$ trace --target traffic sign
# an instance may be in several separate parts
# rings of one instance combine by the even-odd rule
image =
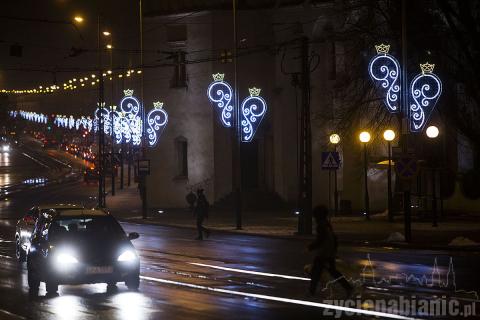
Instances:
[[[327,170],[335,170],[339,168],[340,166],[340,160],[339,153],[337,152],[322,152],[322,169]]]
[[[419,168],[417,161],[414,157],[408,156],[403,156],[401,157],[395,161],[395,169],[398,176],[402,179],[408,180],[413,178],[417,175]]]

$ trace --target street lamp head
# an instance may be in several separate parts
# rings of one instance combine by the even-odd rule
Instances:
[[[394,140],[396,135],[394,131],[390,129],[386,129],[388,130],[385,130],[383,134],[384,140],[389,141],[389,142]]]
[[[111,49],[114,47],[110,44],[107,44],[106,47],[107,49]]]
[[[103,35],[105,36],[109,36],[112,34],[108,31],[103,31]]]
[[[81,16],[77,15],[74,17],[74,21],[78,23],[82,23],[84,20],[85,19]]]
[[[366,131],[362,131],[364,132],[361,132],[359,136],[359,140],[363,143],[368,143],[370,141],[371,137],[370,133]]]
[[[330,142],[331,143],[336,145],[337,144],[340,142],[340,136],[338,134],[334,133],[335,134],[331,134],[329,138]]]
[[[426,133],[427,137],[431,138],[432,139],[437,138],[439,134],[439,130],[438,127],[434,126],[430,126],[426,129]]]

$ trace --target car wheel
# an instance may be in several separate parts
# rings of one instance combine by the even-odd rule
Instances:
[[[21,246],[20,240],[17,236],[16,241],[16,247],[15,251],[16,253],[16,257],[19,262],[25,262],[26,260],[26,255],[25,250],[23,250]]]
[[[34,292],[38,291],[40,283],[40,280],[37,273],[33,270],[32,266],[30,264],[27,266],[28,278],[28,283],[30,291],[34,291]]]
[[[125,283],[128,289],[131,290],[135,290],[135,291],[139,289],[140,279],[138,275],[136,275],[131,277],[127,279],[126,279]]]
[[[55,282],[51,281],[47,281],[46,284],[46,289],[47,293],[52,294],[53,294],[57,293],[58,289],[58,284]]]

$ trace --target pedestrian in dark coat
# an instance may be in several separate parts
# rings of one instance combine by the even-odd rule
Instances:
[[[351,285],[345,278],[336,268],[337,239],[332,227],[327,218],[328,214],[328,209],[324,206],[318,206],[313,209],[313,216],[316,222],[316,239],[308,247],[308,251],[315,251],[315,256],[311,272],[311,278],[309,290],[310,294],[314,295],[324,267],[336,281],[337,280],[347,292],[349,296],[354,288]]]
[[[203,234],[204,232],[207,238],[208,238],[210,234],[209,230],[203,226],[203,223],[204,219],[208,218],[209,204],[209,203],[205,196],[203,192],[203,189],[198,189],[197,192],[197,198],[196,205],[194,211],[194,215],[196,218],[196,224],[198,232],[198,237],[195,239],[199,240],[203,240]]]

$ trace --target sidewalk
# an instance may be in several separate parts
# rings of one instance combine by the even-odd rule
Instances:
[[[367,221],[362,217],[335,217],[331,219],[334,229],[338,236],[340,242],[346,243],[382,246],[407,247],[422,249],[459,249],[476,250],[480,249],[480,222],[477,216],[459,221],[454,221],[455,217],[450,217],[439,221],[439,227],[433,228],[431,222],[412,222],[412,236],[413,240],[411,244],[400,241],[387,241],[388,237],[395,232],[404,233],[403,221],[397,218],[398,222],[392,223],[387,222],[385,216],[373,216],[371,221]],[[219,210],[212,208],[209,218],[204,225],[217,232],[226,232],[295,239],[310,239],[314,236],[301,236],[295,235],[297,228],[297,216],[289,212],[271,212],[265,211],[259,212],[249,211],[243,212],[243,230],[235,230],[235,217],[233,212]],[[107,196],[107,206],[112,214],[121,220],[138,223],[144,223],[185,228],[195,228],[195,220],[191,212],[187,209],[164,209],[150,210],[147,220],[141,218],[141,203],[136,184],[121,190],[117,190],[116,196]],[[477,243],[476,245],[468,245],[464,240],[461,246],[449,246],[450,241],[458,237],[465,237]],[[192,237],[196,232],[192,230]]]

